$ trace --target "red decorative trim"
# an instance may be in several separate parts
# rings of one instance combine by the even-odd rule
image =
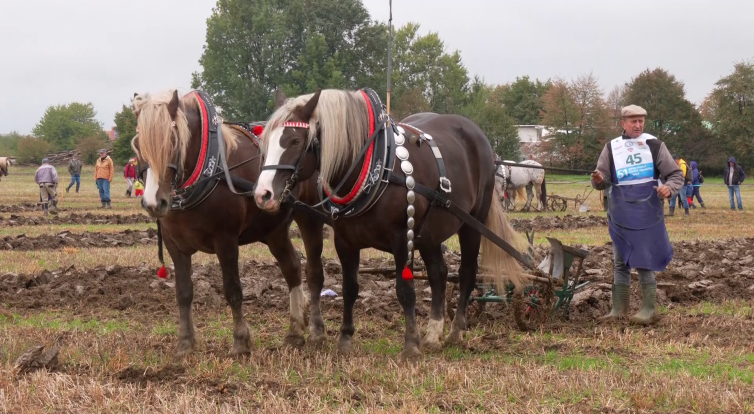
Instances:
[[[309,129],[310,127],[308,123],[304,122],[298,122],[288,121],[290,122],[286,122],[281,126],[285,127],[302,128]]]
[[[364,163],[358,179],[352,190],[345,197],[339,197],[334,195],[330,198],[335,204],[344,205],[352,201],[359,193],[368,174],[374,148],[375,141],[372,141],[364,159]],[[367,111],[369,115],[369,137],[374,133],[375,126],[374,121],[374,114],[370,99],[364,91],[361,91],[367,105]],[[327,186],[323,186],[326,195],[330,196]]]
[[[193,91],[191,94],[195,96],[199,103],[202,120],[202,142],[200,154],[193,172],[189,178],[181,187],[182,189],[193,185],[197,180],[200,175],[207,154],[209,137],[208,124],[210,122],[206,105],[197,92]],[[221,125],[217,126],[221,128]]]

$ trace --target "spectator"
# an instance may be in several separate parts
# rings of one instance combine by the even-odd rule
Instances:
[[[704,180],[704,178],[698,168],[696,161],[691,161],[692,173],[692,183],[693,187],[692,194],[692,201],[695,196],[699,202],[702,209],[706,208],[702,198],[700,194],[700,187]]]
[[[35,174],[35,182],[39,185],[40,197],[45,215],[49,213],[56,215],[57,213],[57,203],[56,190],[58,182],[58,175],[55,167],[50,164],[48,159],[44,158],[42,161],[42,165],[38,168]]]
[[[124,168],[124,176],[126,180],[128,186],[126,192],[126,197],[131,197],[134,184],[137,176],[136,169],[133,158],[132,160],[131,158]]]
[[[71,176],[71,181],[69,185],[66,189],[66,192],[69,192],[70,188],[72,187],[75,182],[76,186],[76,193],[80,192],[79,191],[80,183],[80,177],[82,169],[82,164],[75,153],[69,162],[68,166],[68,170]]]
[[[137,180],[134,185],[135,191],[135,197],[143,197],[143,191],[144,187],[142,183],[140,183],[142,182]]]
[[[680,197],[680,203],[682,204],[685,211],[685,215],[689,216],[689,207],[687,197],[687,185],[691,183],[691,171],[687,164],[685,160],[681,159],[678,155],[674,155],[673,158],[676,164],[681,170],[682,174],[683,174],[684,184],[680,189],[678,193],[678,197]],[[674,217],[674,212],[676,204],[676,198],[672,197],[670,200],[669,215]]]
[[[739,210],[743,210],[742,201],[740,191],[740,185],[745,179],[745,174],[742,168],[738,166],[734,157],[730,157],[729,161],[724,173],[724,183],[728,186],[730,205],[731,210],[735,211],[734,198],[734,192],[737,200]]]
[[[95,181],[99,190],[100,199],[102,204],[100,208],[111,208],[110,185],[114,177],[114,165],[112,159],[107,155],[107,151],[104,149],[99,149],[99,157],[96,162],[95,167]]]

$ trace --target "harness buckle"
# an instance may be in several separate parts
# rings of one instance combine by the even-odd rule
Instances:
[[[446,193],[451,193],[451,182],[448,178],[443,176],[442,178],[441,176],[439,180],[440,184],[440,189]]]

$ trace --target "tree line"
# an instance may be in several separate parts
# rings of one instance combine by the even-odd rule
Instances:
[[[549,134],[543,142],[523,148],[523,152],[548,165],[576,169],[593,169],[604,143],[621,134],[620,108],[628,104],[638,104],[648,111],[646,131],[665,141],[671,151],[688,160],[696,160],[707,173],[721,171],[730,155],[736,156],[743,165],[754,165],[754,61],[743,61],[735,64],[731,73],[720,79],[704,102],[698,107],[686,99],[684,84],[663,68],[647,69],[624,84],[606,92],[593,72],[569,80],[558,78],[540,80],[522,76],[507,84],[495,85],[469,73],[458,50],[448,51],[438,33],[420,34],[419,24],[409,23],[396,29],[393,36],[391,114],[397,121],[412,113],[427,111],[462,114],[477,122],[489,138],[496,152],[506,159],[520,160],[522,156],[516,125],[544,125]],[[192,75],[192,87],[206,90],[222,109],[225,119],[233,121],[266,120],[274,109],[274,91],[279,88],[291,97],[323,88],[356,89],[369,86],[386,99],[388,28],[384,23],[372,19],[360,0],[218,0],[207,22],[206,43],[200,62],[202,69]],[[70,137],[96,136],[94,113],[90,103],[84,112],[80,104],[72,103],[70,108],[50,107],[33,132],[53,149],[70,149],[81,143]],[[136,123],[130,108],[125,104],[114,120],[120,138],[114,143],[115,159],[121,162],[131,156],[130,140],[135,134]],[[65,108],[78,126],[62,128],[57,115]],[[0,135],[0,150],[5,141]]]

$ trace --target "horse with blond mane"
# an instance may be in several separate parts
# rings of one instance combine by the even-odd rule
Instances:
[[[251,352],[251,338],[242,310],[243,293],[239,275],[239,246],[257,242],[265,243],[277,261],[289,288],[290,296],[290,326],[285,342],[298,346],[304,344],[306,300],[301,285],[302,280],[299,255],[289,238],[289,228],[293,219],[297,222],[306,250],[306,273],[310,291],[318,294],[311,296],[311,340],[322,340],[324,328],[319,306],[319,295],[324,279],[321,257],[323,242],[323,223],[305,214],[293,213],[291,208],[285,207],[275,212],[261,211],[250,197],[239,196],[234,188],[241,187],[249,194],[259,175],[261,159],[258,137],[261,131],[250,133],[236,124],[221,123],[209,97],[201,91],[193,91],[179,99],[177,91],[152,96],[135,94],[131,104],[137,117],[137,135],[131,142],[137,157],[140,177],[145,183],[142,205],[151,216],[158,219],[158,230],[175,265],[176,295],[180,314],[177,353],[184,356],[195,348],[195,335],[191,312],[193,293],[191,257],[196,252],[215,254],[218,258],[222,271],[224,293],[233,315],[233,338],[232,355],[247,354]],[[304,202],[316,202],[317,184],[314,178],[303,183],[292,193]],[[315,164],[308,164],[309,174],[314,175]]]
[[[8,175],[8,171],[9,165],[10,164],[9,157],[0,157],[0,181],[2,177],[2,176],[6,176]]]
[[[357,91],[324,90],[290,99],[272,115],[263,134],[265,163],[255,191],[256,204],[264,210],[275,211],[285,197],[285,192],[311,176],[296,166],[303,164],[319,162],[322,192],[327,198],[321,203],[333,217],[334,243],[342,267],[344,306],[337,351],[350,353],[354,331],[353,308],[359,291],[358,278],[361,249],[372,248],[392,254],[395,260],[396,292],[404,313],[406,326],[403,356],[414,357],[421,353],[420,346],[437,350],[444,335],[444,305],[448,271],[440,244],[457,233],[461,247],[460,292],[457,310],[445,343],[458,344],[466,327],[466,308],[477,278],[477,260],[481,245],[483,256],[482,264],[500,285],[509,281],[521,283],[521,269],[517,261],[486,239],[468,222],[475,221],[517,248],[526,249],[526,242],[512,230],[496,197],[493,154],[489,140],[475,123],[461,116],[426,113],[414,114],[396,125],[385,113],[373,90],[365,89]],[[424,262],[432,292],[432,300],[426,337],[421,341],[415,313],[416,297],[413,279],[413,249],[418,249]],[[425,194],[434,194],[431,201]]]

